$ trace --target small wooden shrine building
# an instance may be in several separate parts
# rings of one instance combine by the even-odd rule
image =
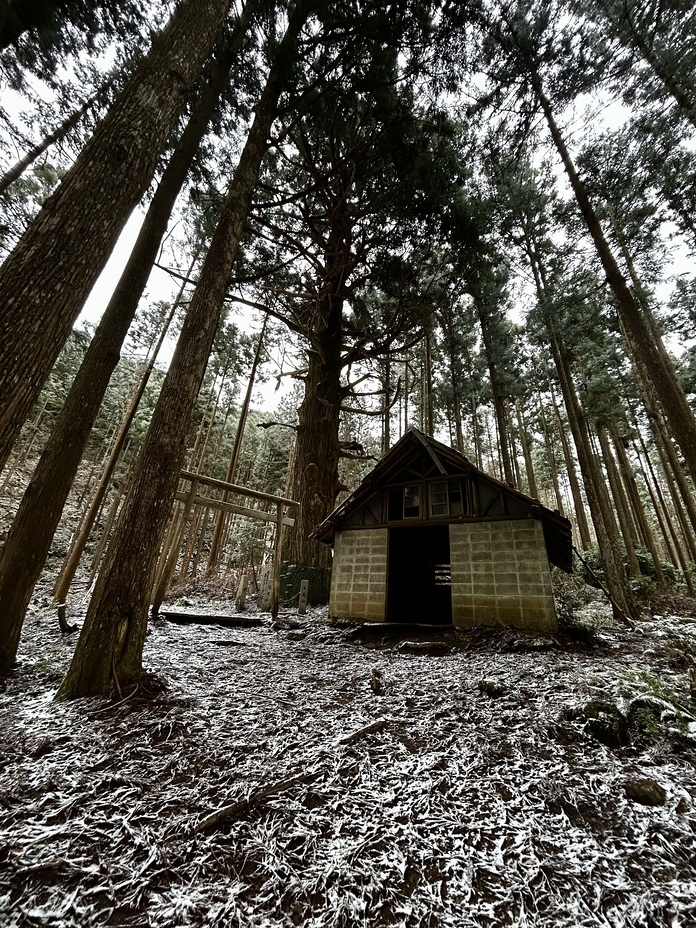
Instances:
[[[363,480],[359,487],[312,532],[314,539],[334,546],[329,613],[331,619],[465,626],[500,625],[551,632],[557,625],[549,562],[570,573],[572,552],[571,526],[569,520],[515,489],[481,472],[463,455],[412,427]]]

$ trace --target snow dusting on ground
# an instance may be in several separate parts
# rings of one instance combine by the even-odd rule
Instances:
[[[598,634],[565,634],[551,643],[500,630],[431,633],[385,627],[376,631],[326,625],[320,610],[245,629],[163,623],[152,628],[146,644],[147,689],[117,704],[98,700],[52,701],[75,641],[61,639],[54,618],[35,609],[26,626],[17,670],[0,684],[0,925],[78,926],[357,926],[504,926],[686,928],[696,925],[696,706],[690,701],[688,669],[696,651],[696,622],[691,618],[656,617],[631,631],[604,624]],[[591,718],[590,703],[628,723],[621,745],[609,746]]]

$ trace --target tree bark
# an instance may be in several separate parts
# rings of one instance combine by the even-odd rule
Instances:
[[[559,482],[558,471],[555,454],[551,443],[544,409],[541,400],[541,396],[539,392],[537,395],[539,418],[541,423],[548,464],[554,490],[554,494],[558,511],[561,515],[565,515],[565,508]],[[585,545],[581,543],[584,548]]]
[[[349,267],[350,230],[333,228],[326,249],[326,274],[321,282],[319,309],[316,316],[320,322],[312,337],[303,401],[300,407],[297,433],[293,496],[300,504],[295,525],[288,539],[287,552],[291,561],[299,565],[320,568],[330,566],[330,549],[325,545],[309,539],[308,535],[333,509],[339,488],[338,467],[340,454],[339,433],[340,406],[344,396],[340,380],[343,365],[341,356],[342,334],[343,287]]]
[[[639,612],[622,563],[617,526],[611,507],[605,483],[590,444],[584,412],[578,398],[570,369],[549,301],[545,271],[533,244],[529,241],[527,250],[538,296],[549,338],[551,350],[560,383],[584,481],[590,511],[603,563],[606,571],[607,585],[612,597],[615,617],[623,620],[638,617]]]
[[[119,524],[105,559],[70,668],[57,694],[62,698],[107,694],[113,685],[136,683],[142,671],[142,652],[146,630],[149,599],[158,551],[174,496],[186,450],[187,431],[219,323],[229,278],[248,216],[261,164],[268,146],[267,139],[277,111],[279,97],[289,75],[296,54],[297,38],[312,6],[312,0],[299,0],[290,14],[287,31],[275,55],[247,140],[229,189],[151,423]]]
[[[638,618],[639,614],[621,559],[618,531],[604,482],[588,440],[584,417],[566,361],[558,342],[557,335],[552,329],[550,333],[552,350],[566,404],[569,421],[578,453],[581,470],[583,474],[588,501],[602,559],[606,572],[607,585],[612,597],[615,616],[619,618]]]
[[[160,155],[183,110],[188,95],[220,31],[231,0],[181,0],[165,30],[155,38],[150,51],[75,162],[0,269],[0,468],[4,464],[14,441],[46,378],[129,216],[151,182]]]
[[[20,505],[0,556],[0,642],[0,672],[13,662],[27,606],[44,565],[47,554],[111,376],[120,358],[120,350],[137,309],[177,198],[227,79],[232,62],[232,54],[226,51],[216,63],[211,77],[162,177],[148,210],[130,257],[91,342]],[[243,36],[240,29],[239,45]]]

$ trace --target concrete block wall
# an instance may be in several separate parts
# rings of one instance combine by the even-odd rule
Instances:
[[[351,619],[375,622],[385,621],[385,613],[387,582],[387,546],[388,530],[384,528],[341,532],[335,538],[330,597],[329,617],[333,619]]]
[[[458,626],[495,625],[542,631],[552,631],[558,628],[549,566],[541,520],[525,519],[521,520],[461,523],[450,525],[450,543],[453,625]]]

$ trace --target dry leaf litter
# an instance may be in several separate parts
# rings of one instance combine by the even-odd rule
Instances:
[[[52,617],[35,605],[26,626],[17,670],[4,680],[0,694],[0,923],[4,926],[306,926],[312,928],[375,926],[510,926],[684,928],[696,925],[696,724],[689,694],[689,662],[694,653],[695,620],[662,615],[630,631],[608,625],[585,642],[564,638],[546,642],[499,630],[444,633],[438,640],[425,633],[328,626],[321,610],[248,629],[164,623],[152,626],[145,648],[146,689],[118,703],[92,699],[60,704],[52,699],[70,657],[75,638],[61,639]],[[588,702],[642,724],[614,747],[598,740]]]

